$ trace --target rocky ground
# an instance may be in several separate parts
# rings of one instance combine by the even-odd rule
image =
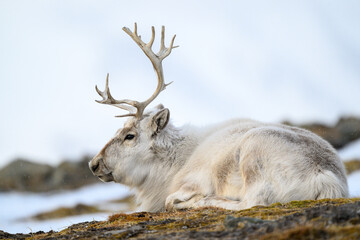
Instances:
[[[182,211],[157,213],[150,213],[144,212],[129,214],[117,214],[109,217],[108,221],[93,221],[73,225],[59,232],[50,231],[46,233],[41,232],[26,234],[10,234],[0,231],[0,238],[9,239],[171,239],[274,239],[360,239],[360,197],[351,199],[328,199],[313,201],[295,201],[285,204],[277,203],[270,206],[258,206],[240,211],[231,211],[215,208],[206,208]]]

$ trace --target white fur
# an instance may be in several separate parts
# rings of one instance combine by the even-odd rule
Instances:
[[[236,119],[206,128],[197,128],[190,126],[179,128],[174,127],[171,123],[167,123],[161,131],[156,130],[157,117],[167,115],[168,110],[159,106],[140,120],[131,117],[104,148],[89,164],[95,175],[104,181],[113,181],[124,184],[136,189],[141,210],[150,211],[157,211],[208,206],[222,207],[228,209],[239,210],[260,204],[265,205],[277,202],[287,202],[293,200],[332,198],[347,197],[349,193],[343,164],[332,147],[325,141],[313,133],[302,129],[276,124],[267,124],[245,119]],[[135,138],[131,140],[123,140],[128,133],[135,134]]]

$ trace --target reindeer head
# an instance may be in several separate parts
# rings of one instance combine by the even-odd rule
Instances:
[[[105,90],[101,92],[96,86],[96,90],[103,99],[96,102],[111,105],[128,111],[128,114],[117,116],[118,117],[130,117],[125,123],[123,128],[119,129],[115,135],[93,159],[89,162],[89,166],[94,175],[98,177],[105,182],[113,181],[125,184],[131,186],[136,186],[141,184],[145,180],[150,167],[151,162],[154,158],[154,154],[152,150],[152,144],[168,123],[170,115],[169,110],[159,105],[152,110],[144,113],[145,108],[157,97],[159,93],[165,89],[168,84],[164,83],[162,64],[162,60],[167,57],[175,46],[173,46],[175,35],[172,39],[169,48],[165,48],[164,41],[165,28],[162,26],[160,51],[156,54],[151,50],[155,36],[155,30],[152,26],[152,36],[150,42],[145,44],[137,33],[137,26],[135,22],[135,28],[133,33],[126,27],[122,28],[137,44],[143,51],[150,60],[155,70],[158,80],[158,84],[157,88],[151,97],[144,102],[140,102],[132,100],[115,100],[110,93],[108,82],[109,82],[109,74],[107,74]]]

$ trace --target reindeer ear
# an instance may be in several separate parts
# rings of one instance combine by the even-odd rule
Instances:
[[[170,112],[169,109],[165,108],[156,113],[152,118],[151,122],[151,126],[154,132],[158,133],[163,129],[165,128],[169,121],[170,116]]]

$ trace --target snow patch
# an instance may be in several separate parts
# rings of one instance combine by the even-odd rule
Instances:
[[[338,153],[341,159],[345,161],[355,159],[355,158],[360,159],[360,139],[357,140],[349,144],[340,150],[339,149]]]
[[[98,184],[89,186],[73,191],[69,191],[51,194],[41,194],[12,192],[8,193],[0,193],[0,206],[4,206],[0,212],[0,222],[1,230],[11,233],[24,233],[40,231],[48,231],[52,230],[57,231],[72,224],[73,224],[85,221],[100,220],[105,220],[110,213],[102,213],[87,215],[74,216],[66,218],[46,221],[35,221],[31,220],[25,221],[19,219],[25,219],[39,213],[53,210],[62,207],[71,207],[81,203],[91,205],[101,205],[111,200],[123,198],[129,194],[130,190],[126,187],[122,185],[114,183],[108,183],[106,184]]]

